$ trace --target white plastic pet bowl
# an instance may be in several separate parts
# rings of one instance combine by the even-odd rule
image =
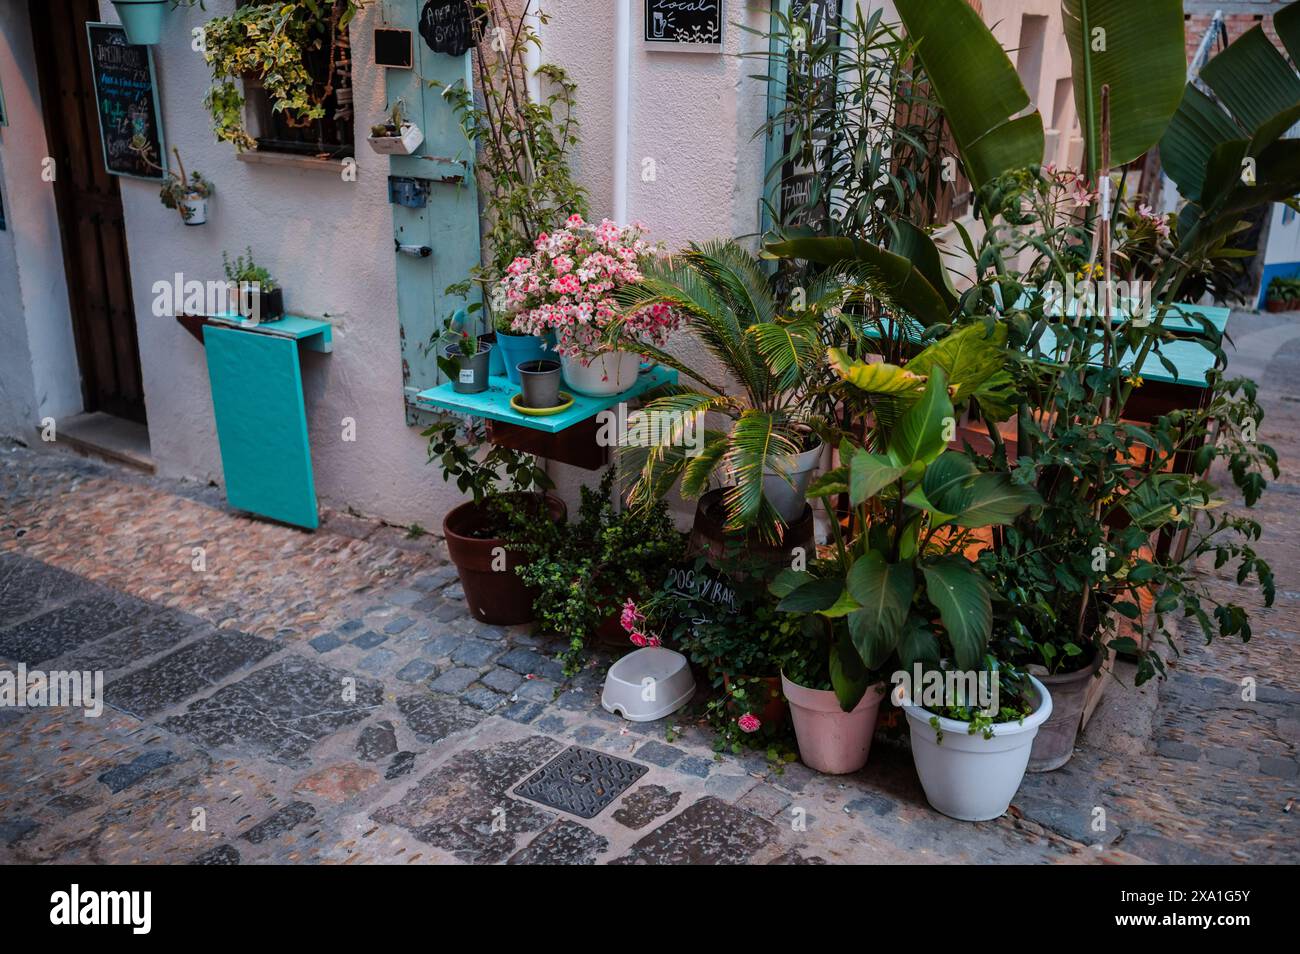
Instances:
[[[635,651],[617,661],[608,672],[601,700],[604,709],[633,722],[648,722],[663,718],[685,705],[695,692],[695,684],[686,656],[663,647],[647,647]]]

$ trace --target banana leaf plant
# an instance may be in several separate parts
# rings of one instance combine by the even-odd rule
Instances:
[[[1040,500],[1034,489],[1014,484],[1006,473],[980,472],[968,456],[947,449],[956,420],[948,377],[940,364],[933,365],[923,390],[894,426],[879,452],[846,440],[840,447],[841,466],[820,478],[809,493],[822,499],[832,517],[833,555],[804,570],[786,569],[771,583],[771,591],[782,599],[778,609],[815,618],[813,652],[826,652],[830,682],[843,709],[849,712],[892,660],[909,669],[916,663],[935,668],[945,655],[966,671],[981,668],[992,629],[991,585],[965,553],[976,529],[1007,523]],[[836,371],[851,388],[867,380],[874,365],[836,365]],[[853,510],[847,535],[842,532],[830,498],[846,493]]]

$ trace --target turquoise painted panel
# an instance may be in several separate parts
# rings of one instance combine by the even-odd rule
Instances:
[[[235,508],[314,530],[319,524],[297,342],[293,338],[205,324],[203,334],[228,502]]]
[[[520,386],[511,384],[505,375],[490,377],[488,390],[475,394],[456,393],[451,382],[419,393],[416,401],[430,409],[438,409],[501,421],[551,433],[561,431],[599,413],[663,385],[677,383],[677,371],[656,367],[639,375],[635,386],[621,394],[605,397],[574,396],[574,405],[560,413],[546,416],[533,416],[520,413],[510,406],[511,397],[520,392]]]
[[[206,315],[208,321],[230,326],[247,332],[287,338],[302,342],[304,347],[315,351],[327,353],[332,352],[332,327],[328,322],[296,316],[287,315],[273,322],[262,322],[254,323],[238,315]]]
[[[414,70],[386,69],[386,94],[390,105],[401,99],[406,115],[418,123],[426,138],[413,156],[390,156],[389,175],[432,180],[426,207],[417,209],[391,204],[395,239],[403,245],[428,246],[433,253],[424,259],[394,252],[403,381],[408,408],[413,405],[415,394],[442,382],[430,341],[455,311],[480,298],[473,293],[468,300],[445,294],[448,286],[465,281],[481,260],[478,198],[474,175],[474,153],[448,101],[430,82],[472,84],[470,54],[454,57],[432,51],[417,30],[423,0],[385,0],[386,26],[413,30]],[[408,423],[421,423],[408,410]]]

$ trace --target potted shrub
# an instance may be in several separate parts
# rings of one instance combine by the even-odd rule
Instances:
[[[255,323],[274,321],[282,317],[284,312],[282,291],[267,269],[256,264],[250,247],[246,247],[246,251],[232,260],[223,251],[223,264],[231,299],[231,312],[249,319]]]
[[[463,425],[452,423],[434,425],[423,433],[429,440],[429,460],[439,464],[444,479],[472,498],[448,512],[442,526],[450,558],[457,569],[469,610],[476,620],[498,626],[532,622],[537,590],[526,583],[519,572],[545,551],[538,544],[525,548],[520,541],[553,538],[552,529],[564,522],[567,512],[563,501],[546,492],[553,484],[531,455],[495,444],[483,451],[486,436],[481,424],[470,419]]]
[[[213,185],[209,182],[196,170],[187,178],[178,148],[173,147],[173,151],[179,171],[168,170],[160,190],[160,201],[166,207],[177,211],[183,223],[188,226],[198,226],[206,223],[207,202],[215,190]]]
[[[640,282],[643,269],[656,255],[638,227],[621,227],[605,219],[598,226],[587,223],[576,213],[560,229],[538,236],[532,255],[514,259],[501,281],[507,311],[513,316],[512,330],[536,336],[554,333],[566,383],[575,393],[604,397],[620,393],[635,384],[641,366],[640,342],[663,345],[680,320],[676,310],[659,302],[620,316],[613,294],[620,288]]]
[[[371,126],[368,142],[376,153],[387,155],[412,155],[423,142],[424,136],[419,126],[405,118],[403,104],[400,100],[392,106],[387,121]]]
[[[843,464],[817,481],[810,493],[820,498],[839,529],[830,498],[845,494],[852,509],[846,531],[833,533],[833,551],[804,570],[785,569],[771,584],[782,610],[808,616],[808,642],[797,671],[782,674],[802,757],[810,767],[835,774],[855,771],[866,763],[879,702],[884,698],[883,673],[938,667],[945,642],[961,671],[982,670],[991,627],[990,584],[966,555],[979,529],[1006,523],[1038,500],[1035,491],[1014,485],[1005,472],[980,471],[969,457],[946,449],[945,431],[956,418],[945,370],[937,364],[930,368],[921,393],[908,392],[893,427],[878,426],[871,443],[879,452],[847,440],[839,448]],[[889,366],[852,363],[836,367],[851,391],[888,387]],[[1000,367],[988,362],[979,373],[986,380]],[[980,339],[965,340],[967,355]],[[992,355],[1000,351],[990,340],[984,343]],[[976,380],[962,378],[962,385],[973,386]]]
[[[1268,288],[1266,298],[1266,307],[1269,312],[1282,312],[1300,308],[1300,278],[1278,277],[1271,279]]]
[[[442,344],[437,360],[439,367],[452,383],[454,392],[467,394],[480,393],[487,390],[489,382],[489,362],[491,345],[481,337],[465,326],[465,320],[453,319],[447,323],[445,332],[439,340]]]

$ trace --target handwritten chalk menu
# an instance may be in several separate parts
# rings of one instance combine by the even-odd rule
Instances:
[[[462,55],[474,45],[477,34],[485,19],[481,15],[477,25],[467,0],[427,0],[420,13],[419,31],[429,48],[436,52],[457,56]]]
[[[722,42],[723,0],[645,0],[644,40],[649,45],[677,49],[689,49],[708,52],[720,52]]]
[[[110,174],[157,180],[164,178],[165,152],[152,57],[148,46],[128,44],[123,28],[111,24],[87,23],[91,67],[105,166]]]

